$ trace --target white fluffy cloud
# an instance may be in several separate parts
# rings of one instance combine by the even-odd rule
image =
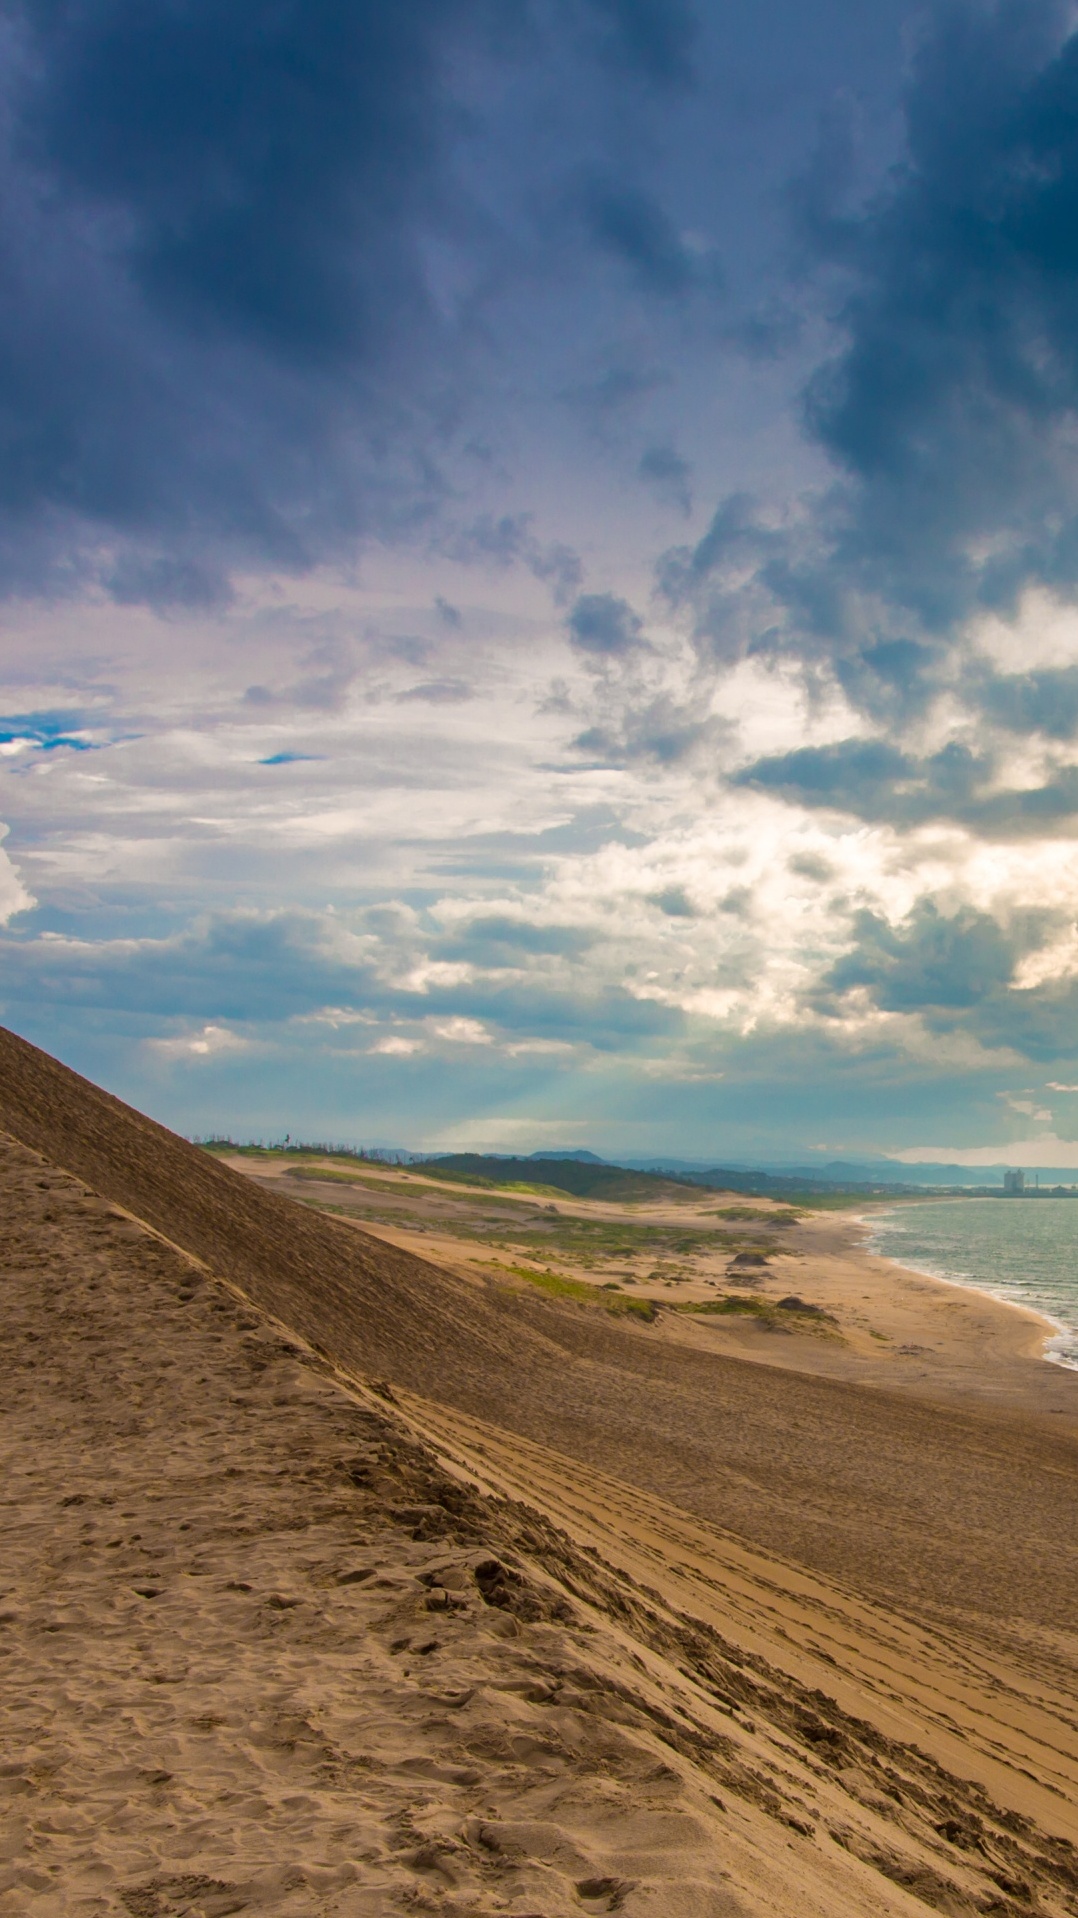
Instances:
[[[497,636],[500,607],[468,612],[476,637],[449,626],[436,611],[464,597],[447,561],[416,569],[411,593],[388,606],[385,592],[337,583],[332,621],[319,604],[329,587],[318,578],[267,621],[265,595],[185,629],[183,647],[160,652],[160,630],[142,611],[116,617],[112,650],[85,664],[84,722],[76,746],[32,741],[6,764],[18,862],[43,903],[19,938],[40,982],[75,970],[121,1018],[138,1006],[151,1029],[142,1034],[158,1063],[212,1064],[216,1072],[257,1059],[285,1088],[296,1072],[297,1047],[312,1057],[411,1063],[451,1080],[467,1070],[474,1091],[492,1072],[558,1085],[568,1118],[575,1087],[619,1065],[636,1079],[683,1088],[734,1085],[744,1047],[812,1043],[838,1063],[874,1057],[907,1062],[900,1070],[982,1082],[993,1101],[1032,1048],[1058,1046],[1078,971],[1078,833],[1053,815],[1042,830],[986,831],[982,820],[948,814],[867,818],[842,792],[820,805],[814,793],[756,787],[744,775],[768,755],[832,754],[850,740],[940,755],[967,734],[973,712],[959,656],[934,702],[891,739],[852,707],[837,679],[810,679],[789,662],[703,665],[680,627],[655,627],[643,662],[632,657],[583,664],[530,576],[519,580],[509,646]],[[1072,748],[996,730],[979,717],[982,744],[999,743],[996,778],[1024,790],[1043,786],[1047,755],[1058,772]],[[306,684],[321,660],[347,657],[326,704],[248,697],[255,670],[285,688]],[[466,678],[472,695],[461,701],[406,700],[409,686]],[[6,689],[8,705],[44,707],[57,690],[45,683]],[[13,865],[0,865],[8,916],[30,904]],[[291,665],[297,633],[311,656],[297,681]],[[695,713],[706,726],[670,731],[672,715]],[[353,637],[336,653],[325,634],[350,627]]]
[[[18,872],[6,852],[0,849],[0,924],[7,924],[15,915],[30,910],[36,902],[23,883]],[[0,839],[7,837],[9,827],[0,824]]]

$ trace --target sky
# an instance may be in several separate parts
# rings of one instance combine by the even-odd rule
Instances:
[[[299,1137],[437,1150],[580,1149],[746,1163],[827,1154],[1078,1166],[1078,13],[1073,6],[777,0],[237,0],[0,0],[0,1020],[188,1136]]]

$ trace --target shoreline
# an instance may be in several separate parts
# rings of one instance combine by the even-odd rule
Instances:
[[[1039,1358],[1043,1363],[1056,1365],[1066,1371],[1078,1373],[1078,1358],[1070,1359],[1050,1349],[1055,1340],[1065,1339],[1078,1348],[1078,1329],[1055,1317],[1046,1306],[1029,1304],[1004,1290],[997,1290],[971,1279],[962,1278],[894,1257],[865,1243],[866,1256],[879,1259],[901,1271],[911,1272],[936,1284],[975,1294],[1037,1323],[1046,1329]],[[872,1233],[872,1218],[857,1214],[853,1221],[864,1227],[867,1235]],[[895,1208],[881,1204],[879,1214],[891,1214]],[[964,1203],[956,1199],[927,1201],[921,1203]]]
[[[779,1369],[919,1398],[942,1407],[994,1408],[1078,1426],[1078,1366],[1055,1360],[1046,1347],[1064,1332],[1045,1311],[965,1282],[931,1273],[871,1249],[871,1217],[807,1214],[791,1239],[788,1258],[776,1260],[772,1291],[794,1288],[832,1318],[831,1334],[774,1336],[748,1322],[711,1320],[685,1330],[685,1321],[667,1328],[665,1336]]]

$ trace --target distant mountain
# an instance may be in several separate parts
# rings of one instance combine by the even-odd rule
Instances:
[[[860,1176],[825,1176],[820,1169],[812,1171],[793,1169],[780,1172],[766,1170],[760,1167],[712,1166],[698,1170],[681,1167],[675,1172],[664,1162],[650,1161],[650,1170],[657,1174],[662,1172],[680,1182],[713,1189],[780,1198],[793,1202],[799,1198],[808,1202],[815,1195],[854,1195],[868,1197],[883,1195],[908,1195],[923,1189],[922,1184],[895,1178],[893,1170],[873,1175],[867,1167],[855,1168]]]
[[[500,1154],[423,1155],[421,1162],[444,1177],[499,1185],[539,1183],[581,1197],[609,1198],[616,1202],[660,1197],[662,1188],[688,1185],[794,1201],[842,1195],[869,1198],[926,1195],[934,1190],[1001,1192],[1006,1162],[986,1167],[971,1167],[945,1162],[908,1165],[898,1160],[737,1163],[726,1165],[657,1156],[614,1163],[587,1149],[560,1151],[540,1150],[523,1157]],[[1041,1189],[1078,1184],[1077,1170],[1044,1167],[1026,1171],[1027,1190]]]
[[[528,1155],[531,1160],[554,1161],[566,1161],[599,1164],[608,1163],[595,1153],[587,1150],[569,1150],[563,1151],[548,1150],[544,1151],[536,1151]]]
[[[896,1181],[829,1179],[798,1174],[772,1174],[758,1168],[714,1168],[672,1171],[665,1162],[628,1166],[607,1163],[593,1153],[535,1154],[525,1157],[473,1154],[436,1155],[423,1162],[427,1174],[453,1181],[508,1186],[544,1186],[578,1197],[624,1202],[653,1200],[684,1193],[687,1186],[810,1202],[813,1196],[849,1194],[864,1196],[913,1194],[918,1187]]]
[[[1013,1162],[1002,1157],[993,1165],[972,1167],[950,1162],[909,1163],[883,1158],[864,1161],[823,1161],[809,1162],[765,1161],[718,1166],[709,1161],[690,1161],[664,1157],[627,1159],[626,1164],[636,1169],[666,1172],[687,1180],[708,1185],[726,1184],[735,1189],[793,1187],[804,1190],[857,1190],[884,1187],[907,1191],[924,1187],[1001,1188],[1004,1172]],[[1078,1169],[1045,1166],[1025,1169],[1028,1185],[1039,1179],[1041,1186],[1078,1183]]]

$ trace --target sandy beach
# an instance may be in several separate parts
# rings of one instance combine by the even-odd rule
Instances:
[[[0,1912],[218,1918],[243,1909],[277,1914],[660,1914],[1071,1913],[1078,1909],[1078,1444],[1075,1378],[1037,1359],[1038,1326],[1005,1308],[879,1265],[877,1289],[849,1221],[808,1217],[770,1229],[783,1246],[751,1267],[763,1313],[626,1312],[619,1303],[546,1292],[489,1244],[441,1265],[429,1218],[369,1229],[235,1173],[0,1032],[0,1185],[4,1208],[4,1825]],[[728,1296],[682,1216],[636,1222],[681,1239],[650,1289],[681,1302]],[[608,1250],[628,1278],[659,1241],[617,1227]],[[820,1328],[786,1330],[792,1270],[799,1298],[831,1315]]]

